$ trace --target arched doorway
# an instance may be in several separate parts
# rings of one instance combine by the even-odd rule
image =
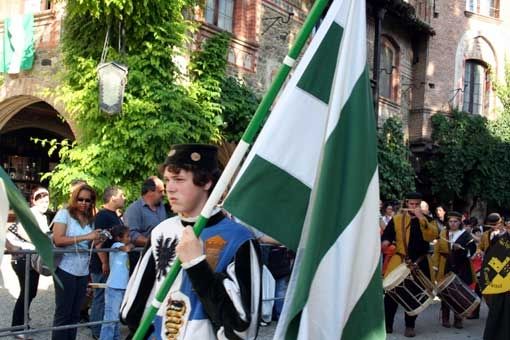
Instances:
[[[34,139],[45,140],[55,140],[59,141],[66,139],[74,140],[75,136],[69,125],[51,105],[43,101],[36,101],[22,108],[9,119],[0,129],[0,164],[11,177],[23,194],[28,198],[33,187],[40,185],[47,186],[48,182],[41,180],[41,174],[51,171],[59,161],[58,151],[48,156],[49,144],[43,145],[34,141]]]

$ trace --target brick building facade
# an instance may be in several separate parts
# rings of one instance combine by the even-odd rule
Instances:
[[[382,54],[387,50],[392,58],[392,70],[389,75],[383,62],[380,67],[381,79],[391,91],[386,90],[379,98],[379,115],[381,121],[390,116],[399,116],[404,120],[405,132],[409,139],[413,151],[419,153],[429,146],[431,131],[430,117],[437,113],[446,112],[457,109],[485,116],[490,119],[496,118],[500,104],[494,93],[493,87],[495,81],[502,81],[504,77],[505,58],[510,58],[510,49],[506,42],[510,37],[510,2],[496,0],[416,0],[402,2],[414,8],[414,28],[402,26],[402,18],[389,8],[382,21],[381,41],[383,45]],[[369,51],[373,53],[374,20],[375,14],[369,12]],[[367,1],[376,7],[392,7],[386,5],[392,1]],[[419,33],[424,27],[429,28]]]

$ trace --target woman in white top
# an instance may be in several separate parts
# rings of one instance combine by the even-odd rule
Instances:
[[[89,254],[77,251],[81,249],[89,249],[92,241],[99,241],[99,231],[94,229],[93,223],[95,210],[96,194],[93,188],[86,184],[74,188],[67,208],[59,210],[54,218],[53,233],[53,239],[56,246],[68,249],[72,252],[64,253],[55,273],[62,283],[62,288],[55,281],[55,299],[56,305],[53,326],[76,324],[80,321],[80,308],[85,297],[89,272]],[[76,328],[53,331],[52,340],[75,340],[77,332]]]
[[[24,324],[25,271],[26,263],[26,256],[23,254],[12,256],[11,265],[18,278],[20,286],[20,292],[14,307],[11,326],[19,326]],[[43,232],[48,232],[48,222],[45,214],[49,205],[49,194],[48,190],[42,187],[37,187],[32,192],[30,200],[32,206],[31,210],[34,215],[39,226]],[[22,225],[19,223],[9,227],[9,232],[7,236],[8,241],[14,246],[24,250],[33,250],[35,249]],[[32,269],[29,263],[30,268],[28,282],[28,308],[36,295],[39,279],[39,273]],[[23,338],[22,334],[15,337],[18,338]]]

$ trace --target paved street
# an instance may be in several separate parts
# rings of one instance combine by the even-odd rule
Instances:
[[[1,266],[0,285],[0,328],[5,328],[10,326],[11,322],[12,311],[19,291],[19,287],[17,278],[10,264],[10,256],[4,256]],[[41,276],[40,279],[38,293],[31,306],[30,315],[32,319],[31,324],[32,328],[38,328],[47,327],[51,325],[53,319],[54,307],[54,292],[52,278]],[[265,340],[271,339],[276,325],[274,323],[268,327],[261,327],[258,339]],[[93,340],[89,329],[83,327],[78,330],[78,340]],[[50,338],[49,332],[33,334],[34,340],[46,340]],[[122,328],[123,334],[127,334],[126,328]]]
[[[420,340],[464,340],[468,339],[473,340],[477,340],[482,339],[484,325],[487,313],[486,307],[482,308],[481,320],[464,320],[465,328],[461,330],[453,329],[445,329],[440,324],[439,304],[434,304],[422,313],[417,320],[417,336],[413,339]],[[14,305],[16,297],[19,291],[17,279],[10,265],[10,260],[9,256],[5,256],[1,266],[0,291],[0,328],[6,327],[10,326],[12,309]],[[50,278],[41,276],[38,294],[33,302],[30,315],[32,319],[31,325],[35,328],[46,327],[51,324],[54,310],[53,284]],[[387,337],[388,340],[399,340],[408,339],[403,336],[404,329],[403,314],[402,309],[399,309],[395,322],[394,333]],[[258,339],[265,340],[271,339],[275,329],[275,322],[267,327],[261,327]],[[80,328],[78,340],[91,340],[90,331],[85,328]],[[49,339],[49,333],[41,333],[33,336],[36,340]]]
[[[483,338],[483,331],[487,314],[487,309],[485,304],[482,305],[481,316],[479,320],[464,320],[464,328],[459,330],[454,328],[447,329],[441,326],[440,317],[440,303],[436,303],[428,307],[423,313],[418,316],[416,323],[416,330],[417,336],[413,339],[420,340],[464,340],[468,339],[475,340],[479,340]],[[395,321],[393,334],[388,335],[387,340],[397,340],[410,339],[403,336],[404,330],[404,324],[402,308],[399,308]]]

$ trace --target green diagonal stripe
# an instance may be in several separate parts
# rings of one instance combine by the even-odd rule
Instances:
[[[367,340],[378,340],[386,338],[384,323],[384,318],[380,317],[384,314],[382,292],[382,282],[380,266],[377,266],[377,269],[374,273],[369,285],[358,301],[349,318],[343,330],[342,336],[342,340],[362,339]]]
[[[296,298],[291,309],[295,315],[301,311],[307,301],[309,290],[317,268],[326,253],[357,214],[364,200],[368,187],[377,167],[375,127],[367,70],[365,69],[356,83],[348,100],[342,109],[339,122],[327,140],[317,189],[318,193],[310,221],[313,230],[320,230],[320,232],[311,232],[306,242],[308,246],[301,265],[301,273],[305,273],[300,279],[300,284],[296,288],[295,294]],[[293,323],[294,327],[298,325],[297,321]]]
[[[242,221],[246,221],[252,226],[265,232],[291,249],[296,250],[298,245],[311,189],[275,165],[256,155],[238,182],[232,190],[224,206],[227,211],[235,211],[235,216]]]
[[[307,92],[313,95],[328,105],[330,97],[331,89],[335,72],[338,54],[343,32],[343,28],[335,22],[333,22],[307,67],[297,84],[298,87]]]

